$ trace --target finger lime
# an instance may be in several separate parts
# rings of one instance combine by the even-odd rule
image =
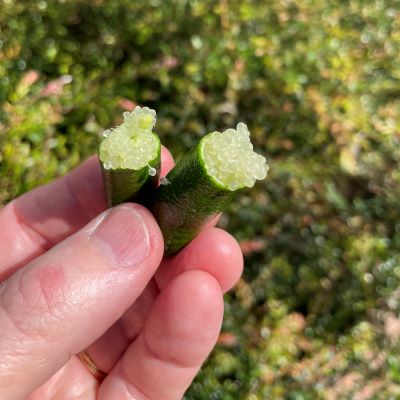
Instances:
[[[224,210],[237,192],[247,187],[252,187],[256,181],[266,177],[268,170],[265,157],[253,151],[249,130],[244,123],[239,123],[236,129],[229,129],[223,132],[213,132],[202,138],[198,144],[179,161],[162,182],[155,195],[152,211],[158,222],[163,233],[165,245],[165,255],[172,255],[193,239],[206,223],[218,213]]]

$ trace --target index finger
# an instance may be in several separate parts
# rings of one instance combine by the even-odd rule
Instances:
[[[68,174],[51,183],[33,190],[16,199],[0,210],[0,272],[0,282],[7,278],[12,273],[25,264],[46,251],[60,241],[73,234],[106,209],[102,176],[98,158],[94,155],[77,168]],[[162,160],[161,175],[164,176],[173,166],[173,158],[167,149],[163,147],[161,155]]]

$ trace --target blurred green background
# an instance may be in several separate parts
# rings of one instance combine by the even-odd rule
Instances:
[[[186,396],[187,400],[274,399],[400,399],[400,359],[398,341],[400,334],[400,217],[400,133],[400,2],[396,0],[245,0],[180,0],[172,1],[92,0],[24,1],[0,0],[0,203],[4,204],[22,193],[69,171],[88,155],[95,152],[102,130],[121,122],[122,112],[140,104],[158,110],[157,132],[177,158],[210,130],[224,130],[242,120],[249,125],[257,151],[267,154],[271,168],[268,179],[240,196],[220,223],[239,240],[245,255],[245,276],[226,298],[226,316],[219,344]]]

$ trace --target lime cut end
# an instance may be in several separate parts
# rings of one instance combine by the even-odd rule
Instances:
[[[222,133],[215,131],[206,136],[202,141],[202,155],[207,173],[218,183],[231,191],[245,187],[253,187],[256,180],[260,180],[266,177],[269,168],[264,157],[253,150],[253,146],[250,140],[250,133],[247,127],[244,123],[239,123],[236,129],[228,129]]]
[[[123,114],[124,122],[115,128],[107,130],[103,133],[104,139],[100,146],[99,155],[105,169],[129,169],[138,170],[146,166],[152,160],[156,158],[159,147],[159,139],[152,133],[156,120],[156,112],[146,107],[136,107],[133,112],[126,112]]]

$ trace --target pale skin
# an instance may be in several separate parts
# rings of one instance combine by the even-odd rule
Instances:
[[[242,273],[243,259],[238,243],[226,232],[214,227],[215,220],[178,254],[170,259],[163,259],[163,241],[161,233],[151,213],[138,204],[125,204],[106,211],[101,174],[97,158],[92,157],[71,173],[48,185],[36,189],[11,202],[0,211],[0,399],[5,400],[78,400],[111,400],[180,400],[217,341],[223,317],[223,293],[233,287]],[[98,366],[108,374],[100,384],[76,356],[82,350],[87,351]],[[170,153],[163,148],[162,157],[162,176],[174,166]]]

